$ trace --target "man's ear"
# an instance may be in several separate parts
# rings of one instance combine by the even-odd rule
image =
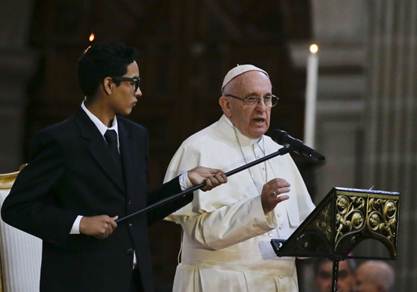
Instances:
[[[231,118],[231,104],[230,100],[226,97],[222,95],[219,99],[219,104],[222,109],[222,110],[226,117]]]
[[[112,77],[106,77],[105,79],[104,77],[103,84],[103,89],[104,91],[107,95],[111,95],[112,93],[114,84],[111,78]]]

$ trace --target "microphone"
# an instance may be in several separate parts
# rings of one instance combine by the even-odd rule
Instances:
[[[304,144],[303,141],[293,137],[286,132],[286,131],[278,129],[274,129],[273,132],[274,133],[273,138],[277,143],[283,145],[287,145],[290,147],[290,151],[292,151],[304,156],[308,158],[312,158],[318,160],[325,160],[325,157],[313,149]]]

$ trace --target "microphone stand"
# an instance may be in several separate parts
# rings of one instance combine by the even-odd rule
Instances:
[[[155,208],[159,207],[186,195],[197,190],[202,188],[206,184],[202,183],[191,187],[181,192],[166,198],[148,206],[125,216],[118,219],[115,221],[119,224],[131,218]],[[226,176],[228,177],[260,163],[273,158],[277,156],[286,154],[291,151],[291,147],[288,143],[281,148],[277,151],[258,159],[236,168],[225,173]]]

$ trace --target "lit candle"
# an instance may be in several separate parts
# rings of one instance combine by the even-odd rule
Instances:
[[[93,33],[91,33],[89,37],[89,41],[92,42],[93,42],[95,38],[95,34]]]
[[[315,134],[316,112],[317,87],[318,73],[318,45],[314,44],[311,44],[309,49],[310,53],[308,57],[307,66],[307,70],[306,93],[305,91],[306,97],[305,119],[304,128],[304,143],[311,147],[314,147]]]

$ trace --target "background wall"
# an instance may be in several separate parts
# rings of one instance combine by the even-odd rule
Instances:
[[[312,15],[313,37],[321,42],[318,106],[317,148],[326,154],[327,163],[316,171],[317,199],[325,194],[332,185],[380,189],[401,192],[400,224],[398,252],[400,257],[393,263],[397,276],[395,291],[415,291],[417,287],[417,270],[415,249],[417,238],[415,231],[417,203],[413,191],[417,186],[417,141],[415,133],[417,122],[417,92],[416,88],[417,56],[417,2],[412,0],[394,1],[390,0],[346,1],[312,0]],[[367,253],[384,254],[385,250],[380,244],[373,244],[368,247]]]

